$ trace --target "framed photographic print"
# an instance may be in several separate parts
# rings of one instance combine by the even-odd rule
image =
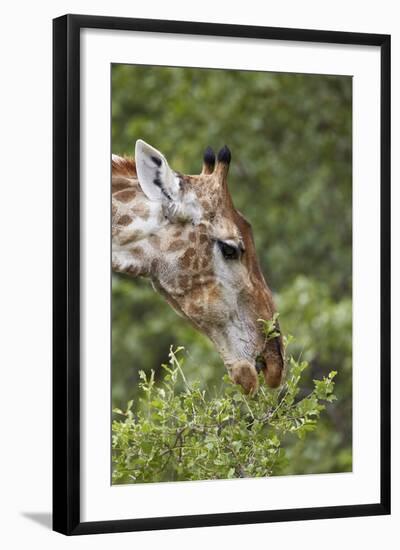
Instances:
[[[390,508],[390,36],[384,35],[74,15],[54,19],[54,512],[54,529],[67,535],[387,514]]]

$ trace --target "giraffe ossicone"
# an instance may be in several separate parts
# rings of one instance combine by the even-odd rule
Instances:
[[[266,383],[271,387],[278,387],[283,377],[284,363],[281,336],[266,341],[258,319],[272,319],[275,309],[271,292],[262,274],[256,254],[251,225],[234,207],[227,182],[231,153],[225,145],[216,156],[209,146],[204,153],[202,172],[198,175],[184,175],[173,170],[162,153],[142,140],[137,140],[135,150],[135,160],[112,155],[112,266],[114,271],[149,278],[155,288],[175,310],[195,327],[211,339],[220,354],[232,380],[242,386],[247,393],[254,393],[258,387],[258,376],[256,366],[265,365],[262,370]]]

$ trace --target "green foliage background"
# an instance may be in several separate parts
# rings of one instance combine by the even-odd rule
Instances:
[[[351,245],[352,186],[351,182],[352,86],[351,77],[199,69],[112,65],[112,151],[117,154],[133,155],[135,140],[140,137],[162,151],[173,168],[184,173],[200,173],[202,153],[208,144],[217,150],[226,143],[232,151],[229,185],[236,206],[252,223],[259,258],[268,283],[275,294],[282,332],[296,335],[292,353],[309,362],[311,366],[304,375],[304,395],[313,389],[312,379],[326,377],[331,370],[337,371],[335,394],[338,401],[328,406],[315,431],[303,440],[292,440],[286,445],[287,464],[281,473],[290,474],[349,471],[352,467],[351,442],[352,364]],[[186,349],[185,374],[188,381],[200,380],[203,387],[214,392],[222,388],[223,364],[210,343],[175,314],[146,281],[113,275],[112,306],[112,390],[113,406],[125,410],[127,401],[137,398],[140,370],[147,372],[155,368],[155,384],[160,384],[164,374],[162,367],[171,346],[183,345]]]

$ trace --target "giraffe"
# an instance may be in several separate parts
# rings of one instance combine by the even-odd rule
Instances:
[[[112,155],[112,267],[114,271],[128,274],[133,277],[146,277],[150,279],[155,290],[161,294],[175,311],[186,319],[213,342],[223,361],[233,382],[241,385],[246,393],[255,393],[258,388],[258,372],[262,370],[267,386],[276,387],[281,383],[284,363],[281,336],[266,342],[259,319],[272,319],[275,309],[271,292],[265,281],[258,262],[250,223],[235,208],[226,182],[231,158],[230,150],[225,145],[216,157],[210,146],[204,152],[202,172],[198,175],[184,175],[171,169],[162,153],[142,140],[137,140],[134,159]]]

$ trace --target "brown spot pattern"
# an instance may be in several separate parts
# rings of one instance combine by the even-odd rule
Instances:
[[[210,263],[210,258],[206,256],[204,256],[201,262],[201,267],[203,268],[207,267]]]
[[[208,301],[211,302],[217,301],[220,297],[220,293],[219,289],[215,284],[209,291],[207,297]]]
[[[116,193],[120,192],[120,191],[128,188],[132,188],[133,184],[132,180],[125,177],[113,177],[112,180],[112,194]]]
[[[138,258],[142,258],[144,257],[144,253],[143,248],[137,246],[131,249],[132,254]]]
[[[180,275],[178,278],[178,283],[180,287],[187,288],[189,283],[189,276],[187,275]]]
[[[194,316],[203,315],[204,311],[204,309],[202,305],[194,303],[190,303],[188,307],[188,314]]]
[[[133,189],[125,189],[114,194],[114,198],[119,201],[123,203],[126,203],[132,201],[136,196],[136,191]]]
[[[198,256],[196,256],[193,261],[192,268],[195,272],[196,271],[199,269],[199,260]]]
[[[183,255],[180,259],[180,264],[183,269],[187,269],[190,267],[193,256],[196,254],[196,250],[193,248],[189,248]]]
[[[118,223],[119,225],[126,226],[128,225],[132,222],[132,218],[131,217],[127,215],[124,215],[119,218]]]
[[[177,251],[181,249],[185,246],[185,242],[182,240],[175,240],[177,241],[173,241],[168,248],[169,253],[170,252],[174,252]]]
[[[207,234],[203,233],[201,233],[199,238],[200,244],[203,244],[208,241],[208,237]]]

